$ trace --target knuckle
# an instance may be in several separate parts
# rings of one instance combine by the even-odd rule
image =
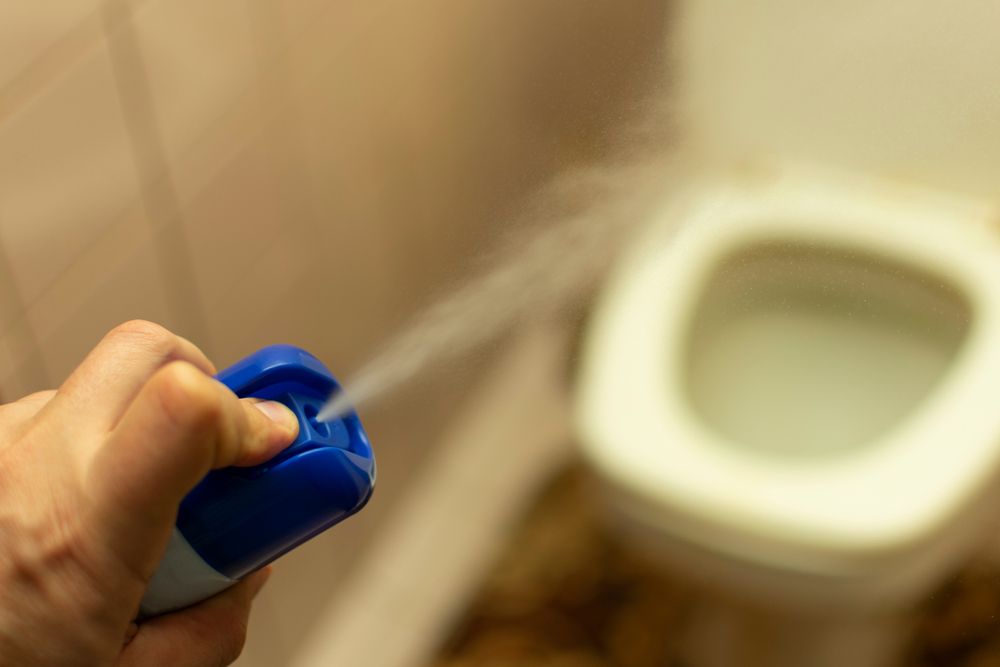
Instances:
[[[163,326],[146,320],[131,320],[117,326],[109,332],[107,338],[121,340],[131,344],[137,344],[142,345],[164,356],[169,356],[178,346],[177,337]]]
[[[153,380],[155,393],[166,416],[174,422],[195,427],[207,427],[220,423],[223,415],[223,406],[219,393],[213,385],[213,381],[198,369],[185,362],[172,362],[159,370]]]

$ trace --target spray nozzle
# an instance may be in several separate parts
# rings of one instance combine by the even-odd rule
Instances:
[[[374,454],[363,427],[352,409],[329,423],[317,419],[327,398],[340,387],[328,369],[309,353],[291,346],[282,345],[265,348],[220,373],[217,378],[239,396],[279,401],[296,413],[300,433],[292,445],[270,460],[255,467],[233,467],[214,470],[187,494],[178,509],[176,525],[169,546],[140,606],[144,616],[170,611],[209,597],[314,536],[359,511],[372,495],[376,473]]]

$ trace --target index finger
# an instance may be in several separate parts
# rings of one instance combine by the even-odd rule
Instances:
[[[202,351],[189,341],[154,323],[137,320],[120,325],[107,334],[63,384],[52,401],[50,409],[71,411],[74,423],[103,433],[114,427],[141,389],[157,370],[173,361],[185,361],[211,376],[217,371]]]
[[[173,525],[178,505],[185,495],[213,468],[260,463],[272,457],[294,440],[298,432],[298,421],[290,410],[279,404],[259,405],[240,399],[221,383],[185,362],[173,362],[156,372],[129,407],[109,439],[95,454],[87,482],[97,503],[100,522],[114,548],[140,571],[151,573]]]

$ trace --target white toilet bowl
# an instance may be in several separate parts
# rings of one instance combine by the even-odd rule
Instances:
[[[1000,231],[986,206],[887,185],[791,171],[752,184],[703,187],[680,213],[675,208],[653,221],[605,287],[587,334],[578,388],[577,423],[585,457],[607,488],[615,522],[658,551],[674,569],[734,595],[776,607],[853,615],[903,609],[939,582],[986,534],[1000,480]]]

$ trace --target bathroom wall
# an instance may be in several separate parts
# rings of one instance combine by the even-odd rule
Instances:
[[[442,0],[421,6],[397,1],[329,3],[267,0],[192,2],[67,0],[38,7],[6,6],[0,9],[0,25],[13,36],[0,45],[0,236],[4,269],[13,276],[15,287],[0,307],[14,335],[0,335],[0,385],[9,395],[56,382],[109,325],[128,316],[161,320],[197,340],[225,364],[267,339],[294,338],[347,363],[369,350],[387,324],[398,322],[451,267],[448,258],[474,252],[523,193],[540,184],[554,168],[594,151],[596,132],[608,126],[616,93],[628,86],[629,64],[648,50],[642,12],[608,3],[466,3]],[[353,320],[332,332],[322,303],[337,303]],[[39,348],[44,363],[29,362]]]
[[[665,4],[659,0],[548,0],[430,0],[418,3],[395,0],[55,0],[44,3],[0,3],[0,395],[4,400],[58,383],[108,328],[128,318],[152,318],[195,340],[222,366],[269,342],[286,341],[310,348],[339,370],[353,368],[418,307],[454,282],[504,234],[522,201],[561,169],[599,158],[629,118],[661,56]],[[286,558],[262,598],[244,665],[283,665],[394,501],[462,395],[462,380],[480,368],[475,361],[365,414],[380,456],[380,490],[364,516]]]
[[[704,151],[730,156],[778,155],[876,171],[882,174],[967,192],[992,196],[1000,193],[1000,43],[995,31],[1000,22],[1000,4],[970,0],[942,3],[925,0],[901,3],[890,0],[853,0],[833,3],[780,0],[736,3],[719,0],[698,0],[680,4],[675,53],[682,64],[679,86],[688,136]]]

